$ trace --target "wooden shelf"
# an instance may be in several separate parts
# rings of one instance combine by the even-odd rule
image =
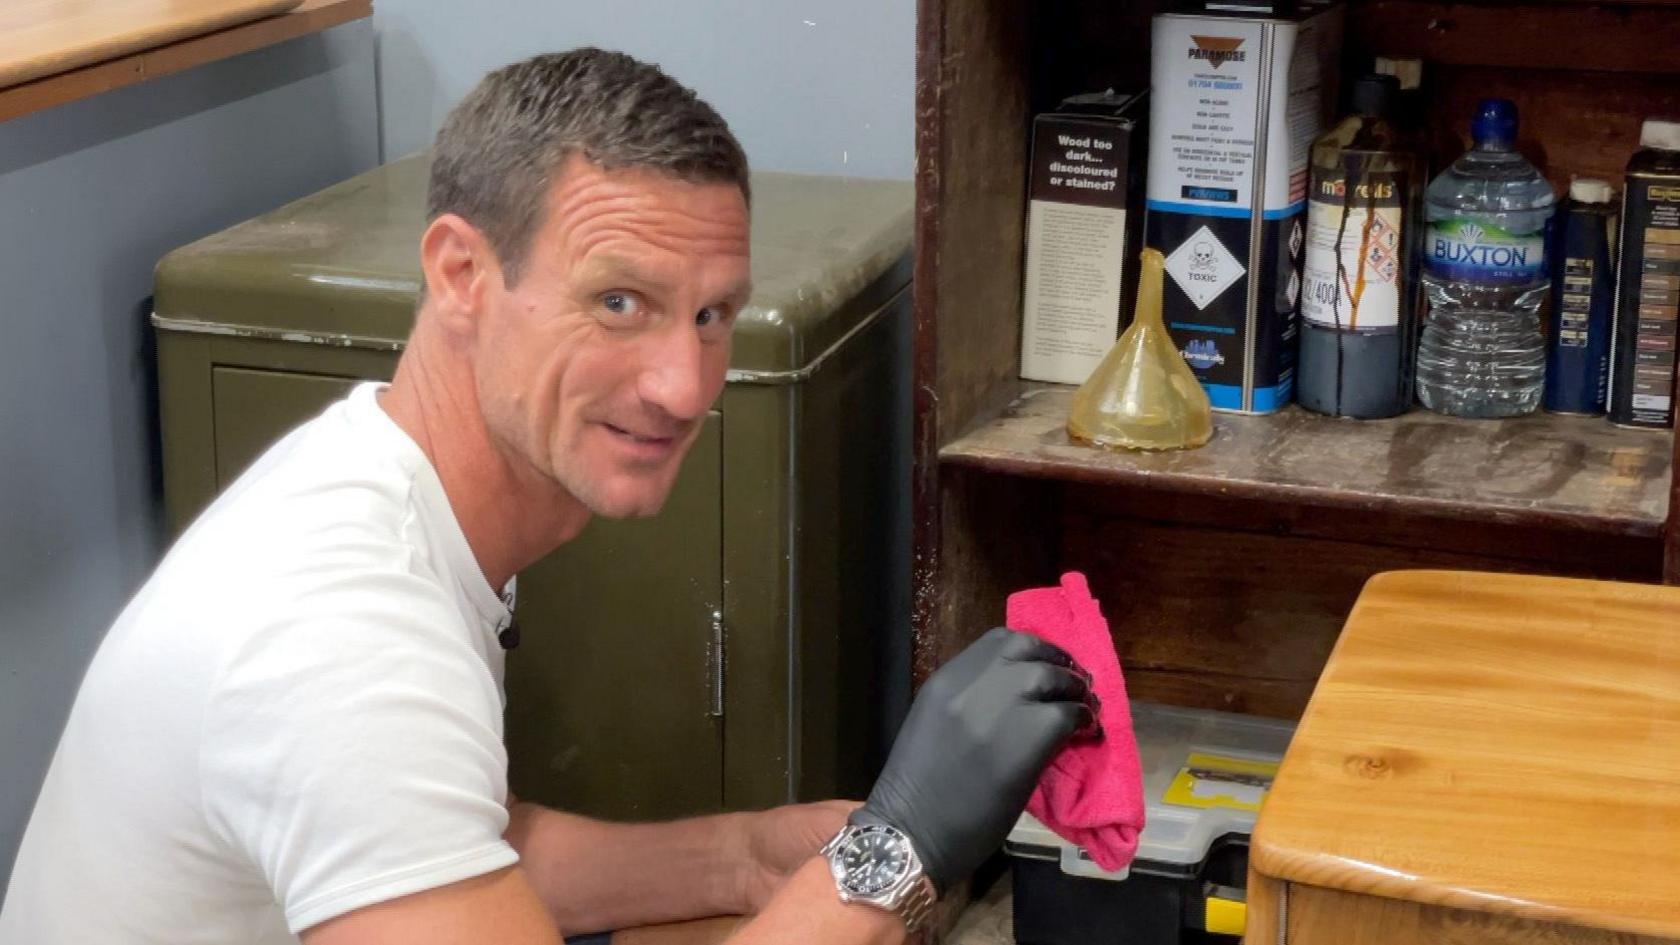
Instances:
[[[1533,525],[1639,537],[1659,536],[1667,508],[1673,435],[1617,428],[1600,419],[1543,414],[1502,421],[1460,420],[1420,410],[1386,421],[1333,420],[1294,407],[1263,417],[1216,414],[1215,438],[1200,450],[1164,453],[1126,453],[1094,449],[1070,441],[1064,429],[1073,389],[1057,385],[1032,385],[1000,415],[977,426],[939,451],[940,462],[1021,476],[1110,485],[1172,493],[1274,501],[1323,508],[1389,512],[1466,521]]]
[[[288,12],[192,36],[0,88],[0,122],[272,45],[371,16],[373,0],[306,0]]]

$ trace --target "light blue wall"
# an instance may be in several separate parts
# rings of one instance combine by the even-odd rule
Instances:
[[[4,890],[19,838],[86,663],[107,626],[156,561],[163,539],[155,412],[155,362],[146,320],[153,264],[168,250],[366,169],[377,161],[374,33],[364,20],[317,35],[0,124],[0,891]]]
[[[498,0],[490,5],[456,0],[377,0],[375,18],[380,35],[381,104],[385,154],[393,158],[427,146],[448,109],[489,69],[541,52],[591,45],[617,49],[656,63],[694,89],[723,114],[745,146],[754,167],[767,170],[909,179],[913,152],[914,0],[616,0],[606,3],[569,0]]]

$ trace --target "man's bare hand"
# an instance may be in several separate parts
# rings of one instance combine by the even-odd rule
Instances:
[[[741,902],[745,914],[757,914],[792,874],[818,854],[821,847],[841,829],[858,803],[850,801],[827,801],[818,803],[786,806],[740,816],[743,859]]]

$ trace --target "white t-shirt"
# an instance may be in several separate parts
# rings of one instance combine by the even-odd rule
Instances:
[[[502,736],[502,652],[495,637],[509,613],[479,569],[429,460],[375,401],[378,385],[366,384],[276,445],[222,495],[178,542],[110,629],[86,674],[23,840],[0,918],[0,944],[294,944],[298,932],[350,910],[504,868],[518,859],[505,840],[506,759]]]

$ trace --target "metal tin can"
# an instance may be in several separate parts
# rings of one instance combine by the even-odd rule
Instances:
[[[1343,4],[1302,4],[1285,15],[1227,11],[1160,13],[1153,20],[1145,243],[1166,253],[1163,311],[1168,329],[1217,411],[1267,415],[1293,401],[1308,174],[1308,145],[1332,116],[1345,13]]]
[[[1581,178],[1572,182],[1568,198],[1555,228],[1554,270],[1543,405],[1550,412],[1602,416],[1606,409],[1615,287],[1614,249],[1617,219],[1611,184],[1599,179]]]

